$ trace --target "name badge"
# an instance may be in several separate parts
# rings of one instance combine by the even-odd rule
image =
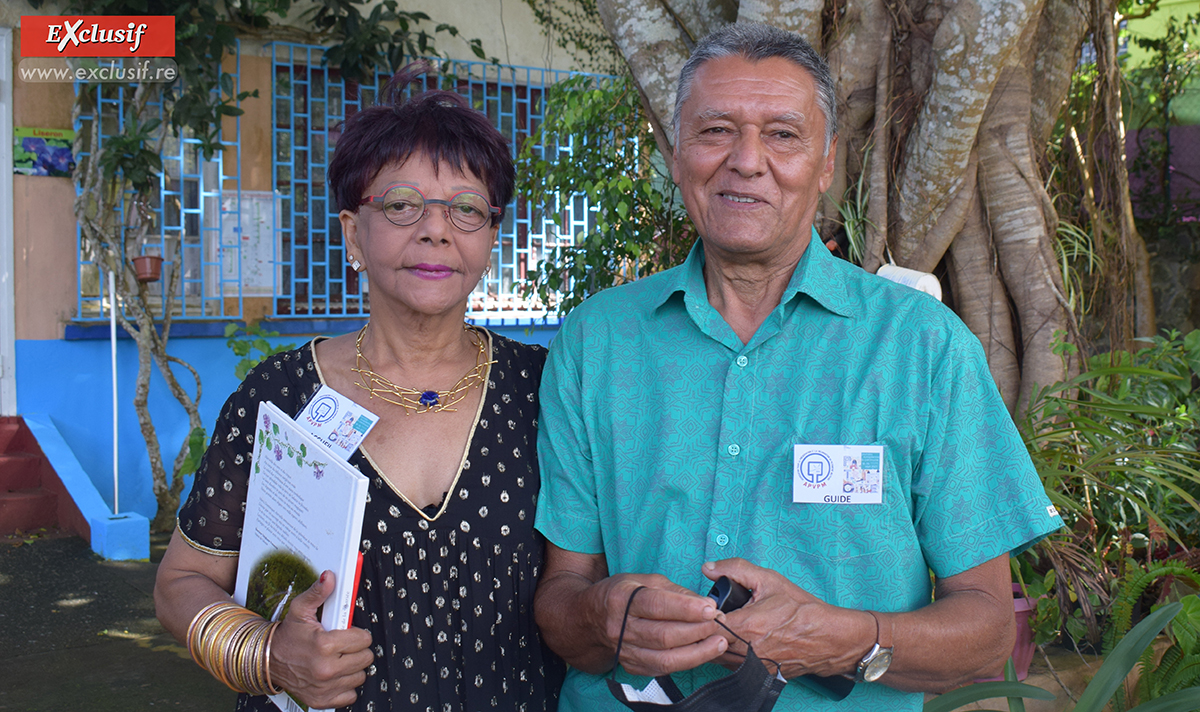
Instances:
[[[794,444],[793,503],[847,504],[882,504],[883,474],[883,445],[824,445]]]
[[[328,386],[322,385],[296,418],[296,422],[347,461],[378,420],[378,416]]]

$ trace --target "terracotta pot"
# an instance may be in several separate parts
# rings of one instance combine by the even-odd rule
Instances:
[[[158,281],[161,276],[161,267],[163,260],[160,256],[154,255],[140,255],[132,259],[135,270],[137,280],[144,283]]]
[[[1029,621],[1031,614],[1036,608],[1036,599],[1023,597],[1020,584],[1012,583],[1014,609],[1017,631],[1017,635],[1012,654],[1013,661],[1018,681],[1023,681],[1028,676],[1028,672],[1036,647],[1034,643],[1032,630]],[[1001,677],[980,679],[976,682],[993,681],[1001,681],[1005,678]]]

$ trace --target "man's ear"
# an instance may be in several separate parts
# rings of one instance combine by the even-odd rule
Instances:
[[[825,158],[825,163],[819,181],[820,192],[825,193],[832,183],[835,170],[838,136],[835,134],[832,138],[829,149]]]

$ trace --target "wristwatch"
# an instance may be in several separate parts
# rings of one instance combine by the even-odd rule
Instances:
[[[855,683],[868,682],[876,682],[888,669],[892,660],[893,653],[891,621],[880,614],[873,611],[868,611],[876,621],[877,631],[877,636],[875,645],[858,664],[854,677]]]

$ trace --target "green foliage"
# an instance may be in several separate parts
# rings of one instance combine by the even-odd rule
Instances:
[[[1189,596],[1182,600],[1182,611],[1173,619],[1170,629],[1172,643],[1156,662],[1152,648],[1144,652],[1139,661],[1140,675],[1138,689],[1138,699],[1144,701],[1156,699],[1181,691],[1186,688],[1200,686],[1200,598]]]
[[[192,429],[188,436],[187,445],[187,455],[179,469],[180,473],[194,473],[198,469],[205,450],[207,441],[206,430],[202,427],[198,427]]]
[[[220,59],[236,46],[235,19],[218,9],[218,4],[208,0],[69,0],[66,10],[73,13],[101,15],[138,15],[142,14],[175,16],[176,30],[175,58],[179,71],[178,81],[164,88],[166,120],[176,135],[185,129],[197,140],[206,159],[222,148],[219,137],[221,119],[226,116],[238,116],[244,112],[236,104],[252,96],[257,96],[257,92],[235,92],[233,76],[223,70]],[[265,22],[267,12],[282,14],[287,8],[286,1],[277,3],[242,3],[238,18],[250,17],[251,24]],[[138,161],[131,159],[121,166],[132,181],[131,173],[156,175],[161,168],[148,159]],[[89,85],[81,91],[81,99],[88,98],[96,91],[112,91],[114,86]],[[136,144],[128,143],[124,148],[126,155],[137,156],[137,152],[128,149]]]
[[[1200,65],[1200,13],[1183,18],[1169,17],[1163,35],[1159,37],[1133,37],[1132,41],[1150,54],[1150,63],[1125,70],[1128,86],[1126,108],[1131,129],[1135,131],[1139,149],[1129,169],[1135,188],[1133,197],[1138,209],[1139,227],[1151,231],[1166,231],[1172,238],[1186,215],[1194,218],[1200,206],[1200,176],[1191,176],[1178,172],[1172,164],[1172,152],[1167,131],[1178,122],[1171,103],[1185,91]],[[1185,186],[1185,199],[1177,202],[1175,194],[1181,183]]]
[[[544,32],[552,38],[558,46],[565,50],[577,66],[593,71],[612,74],[627,72],[624,60],[600,21],[595,0],[525,0]]]
[[[258,322],[240,328],[236,323],[227,324],[224,333],[227,345],[237,357],[241,357],[235,368],[235,375],[239,381],[243,380],[251,369],[271,355],[295,349],[297,345],[293,343],[273,345],[267,340],[279,336],[279,332],[264,330]]]
[[[1146,648],[1150,646],[1154,639],[1182,608],[1182,603],[1173,603],[1162,607],[1143,620],[1127,634],[1122,637],[1120,641],[1106,657],[1100,669],[1089,683],[1074,708],[1072,712],[1101,712],[1113,697]],[[1191,707],[1175,707],[1180,712],[1188,712]]]
[[[1180,340],[1177,334],[1152,340],[1151,346],[1132,355],[1124,352],[1095,357],[1088,363],[1093,369],[1068,381],[1038,390],[1018,426],[1049,495],[1071,525],[1078,521],[1095,528],[1094,542],[1098,552],[1117,542],[1123,529],[1149,536],[1151,521],[1181,544],[1181,533],[1194,543],[1200,514],[1200,458],[1197,454],[1192,377],[1200,366],[1200,331]]]
[[[1167,576],[1171,576],[1188,580],[1195,586],[1200,587],[1200,575],[1181,564],[1160,562],[1149,564],[1145,570],[1133,562],[1126,569],[1127,573],[1121,583],[1119,595],[1115,598],[1111,609],[1110,622],[1105,635],[1105,651],[1111,650],[1117,642],[1131,627],[1134,606],[1148,587],[1156,581]]]
[[[526,294],[536,293],[542,302],[563,314],[597,291],[677,265],[683,261],[696,238],[658,148],[632,79],[578,76],[553,86],[547,99],[546,120],[522,148],[517,162],[518,194],[534,206],[534,220],[561,226],[565,207],[580,196],[586,196],[592,207],[588,229],[574,235],[574,244],[555,247],[527,276]]]
[[[967,705],[991,698],[1004,697],[1016,699],[1025,698],[1043,700],[1055,700],[1054,695],[1038,687],[1018,682],[1005,680],[989,682],[975,683],[935,697],[924,704],[923,712],[951,712]]]
[[[1146,341],[1149,345],[1135,353],[1119,352],[1089,359],[1090,370],[1073,379],[1038,391],[1018,426],[1049,497],[1062,514],[1071,532],[1051,537],[1021,555],[1016,573],[1038,605],[1030,619],[1037,643],[1051,642],[1064,632],[1075,640],[1100,645],[1104,618],[1122,577],[1134,578],[1146,566],[1168,554],[1171,543],[1189,548],[1200,544],[1200,459],[1194,415],[1200,405],[1193,383],[1200,382],[1200,331],[1182,338],[1176,333]]]
[[[459,36],[458,28],[442,22],[436,26],[433,35],[419,26],[431,19],[425,12],[400,10],[395,0],[387,0],[372,7],[366,16],[358,8],[366,4],[361,0],[321,0],[311,12],[310,23],[319,30],[339,40],[324,53],[322,64],[339,67],[345,79],[372,84],[377,69],[398,70],[409,58],[435,55],[434,34],[443,32],[452,37]],[[472,39],[467,44],[479,59],[487,59],[480,39]]]
[[[235,78],[221,67],[222,58],[235,49],[239,30],[252,28],[260,31],[283,19],[291,8],[291,0],[233,0],[221,3],[215,0],[69,0],[67,10],[74,13],[105,15],[168,15],[176,17],[175,60],[179,69],[179,79],[165,90],[166,118],[176,136],[183,130],[198,140],[206,161],[223,148],[219,139],[221,119],[243,114],[238,102],[258,96],[258,92],[235,92]],[[375,4],[365,16],[359,9],[368,7],[366,0],[321,0],[301,16],[315,32],[313,40],[330,44],[321,61],[341,68],[344,78],[372,83],[376,70],[396,70],[410,57],[436,55],[435,36],[441,33],[456,38],[460,33],[455,26],[439,22],[430,33],[422,25],[432,21],[426,13],[400,10],[395,0]],[[487,59],[480,39],[466,41],[475,56]],[[156,174],[157,170],[147,158],[136,166],[136,172]],[[98,86],[90,86],[84,92],[96,91]]]
[[[864,167],[854,185],[847,186],[842,200],[838,205],[838,210],[848,243],[848,256],[851,262],[861,265],[864,255],[866,240],[866,230],[868,226],[875,227],[868,218],[869,188],[867,184],[868,171],[865,167],[869,165],[870,147],[863,151],[862,163]]]
[[[131,117],[124,132],[108,139],[100,161],[106,180],[112,181],[123,175],[135,192],[141,194],[150,191],[162,169],[162,163],[160,155],[149,147],[154,145],[154,135],[162,123],[158,118],[139,123],[136,117]]]
[[[1131,127],[1140,128],[1151,125],[1161,127],[1169,126],[1175,120],[1170,104],[1183,93],[1200,64],[1200,48],[1195,41],[1200,38],[1200,13],[1182,18],[1168,16],[1164,35],[1157,37],[1131,36],[1132,42],[1150,54],[1149,64],[1128,68],[1125,73],[1131,90],[1129,97],[1130,108],[1141,115],[1131,115]]]
[[[1091,234],[1066,219],[1060,219],[1056,231],[1056,239],[1053,244],[1063,283],[1067,308],[1079,319],[1091,311],[1091,300],[1086,287],[1100,271],[1103,265],[1093,243]]]
[[[1015,580],[1021,583],[1024,596],[1035,600],[1035,606],[1030,615],[1029,623],[1035,644],[1039,646],[1056,641],[1067,623],[1072,622],[1072,636],[1082,639],[1087,635],[1086,624],[1082,620],[1082,611],[1075,608],[1065,621],[1062,608],[1057,593],[1062,590],[1068,603],[1078,599],[1077,590],[1085,590],[1084,586],[1078,585],[1068,575],[1061,589],[1057,586],[1058,570],[1052,566],[1043,573],[1037,572],[1032,565],[1037,561],[1039,548],[1034,548],[1024,555],[1011,560]],[[1078,613],[1080,617],[1074,618],[1073,613]]]
[[[1102,712],[1114,697],[1134,665],[1138,664],[1157,636],[1184,608],[1184,603],[1176,602],[1161,607],[1128,632],[1106,657],[1103,663],[1080,696],[1071,712]],[[947,712],[984,699],[1004,696],[1043,699],[1054,699],[1053,695],[1032,686],[1007,681],[976,683],[937,697],[924,704],[924,712]],[[1200,703],[1200,687],[1191,686],[1179,688],[1161,697],[1134,707],[1130,712],[1193,712]],[[1047,695],[1041,698],[1029,691],[1038,690]],[[1197,603],[1188,603],[1190,609],[1195,609]]]

